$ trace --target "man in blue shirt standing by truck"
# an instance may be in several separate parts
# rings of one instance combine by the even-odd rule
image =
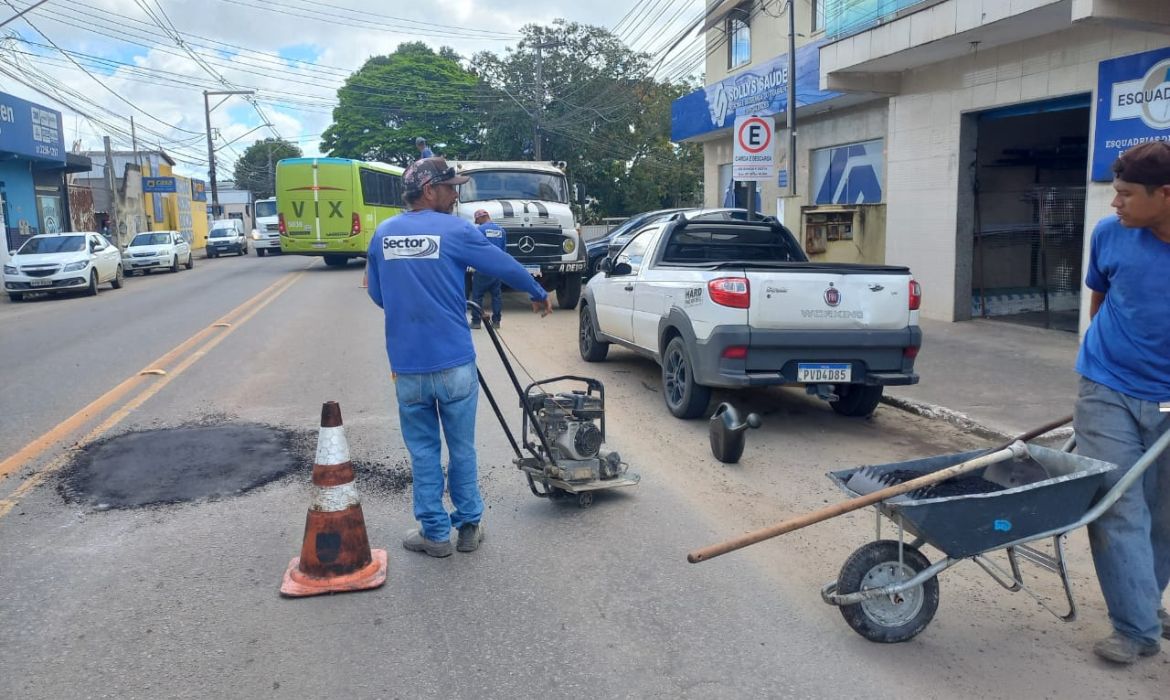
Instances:
[[[490,322],[496,329],[500,326],[502,311],[502,284],[499,278],[491,276],[478,270],[473,273],[471,301],[480,307],[484,293],[491,293],[492,315]],[[506,252],[506,231],[500,226],[492,221],[488,212],[483,209],[478,209],[473,216],[475,224],[487,240]],[[471,312],[471,319],[470,328],[477,329],[481,327],[481,313],[473,308]]]
[[[1170,269],[1170,143],[1157,141],[1141,144],[1124,152],[1113,165],[1116,215],[1101,220],[1093,231],[1086,277],[1092,321],[1081,348],[1076,368],[1081,375],[1074,426],[1079,454],[1117,464],[1119,468],[1106,474],[1106,489],[1116,483],[1163,433],[1170,429],[1170,306],[1167,302],[1167,273]],[[1125,665],[1159,652],[1160,638],[1170,638],[1170,620],[1162,600],[1170,578],[1170,453],[1164,453],[1088,530],[1095,567],[1113,628],[1113,635],[1096,643],[1094,653],[1109,661]]]
[[[517,261],[489,242],[473,224],[451,214],[459,196],[454,186],[466,182],[440,156],[416,160],[402,176],[408,211],[380,223],[368,249],[368,295],[384,311],[386,348],[395,382],[401,432],[411,457],[413,484],[413,513],[420,527],[409,531],[402,545],[408,550],[443,558],[452,554],[451,528],[458,530],[457,551],[474,552],[483,538],[483,501],[479,490],[475,444],[475,424],[478,390],[475,351],[465,317],[464,272],[470,266],[507,281],[510,286],[529,293],[534,311],[547,315],[552,309],[550,298]],[[450,453],[445,485],[441,461],[440,426]],[[448,514],[441,500],[446,486],[454,511]]]

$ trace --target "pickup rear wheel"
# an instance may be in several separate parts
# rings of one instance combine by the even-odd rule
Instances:
[[[830,405],[835,412],[841,415],[851,417],[865,417],[872,414],[880,402],[884,387],[852,384],[834,386],[835,392],[840,398],[835,401],[831,401]]]
[[[711,388],[695,383],[693,365],[684,341],[681,337],[675,337],[668,343],[662,359],[662,387],[664,400],[671,413],[676,417],[684,419],[696,418],[703,415],[710,400]]]
[[[579,351],[582,358],[588,362],[599,362],[605,360],[610,343],[599,340],[596,336],[591,308],[587,304],[581,306],[579,314]]]

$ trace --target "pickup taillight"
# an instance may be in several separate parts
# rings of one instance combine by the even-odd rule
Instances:
[[[715,279],[708,282],[708,292],[711,300],[717,304],[733,308],[747,309],[750,305],[750,287],[748,279],[744,277],[725,277]]]
[[[919,310],[922,298],[922,292],[921,285],[912,278],[909,282],[909,310]]]
[[[283,213],[278,213],[278,230],[281,235],[287,235],[287,229],[285,219]]]

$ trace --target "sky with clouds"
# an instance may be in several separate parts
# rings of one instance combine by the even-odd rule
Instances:
[[[255,103],[232,96],[212,112],[220,180],[230,176],[233,161],[256,139],[276,135],[297,143],[310,156],[318,153],[320,135],[331,122],[337,87],[370,56],[392,52],[403,41],[422,41],[435,48],[450,46],[466,58],[479,51],[503,52],[519,40],[519,28],[529,23],[548,24],[558,18],[609,28],[633,48],[652,53],[660,51],[703,12],[703,0],[432,0],[428,3],[347,0],[50,0],[0,28],[0,90],[62,111],[67,148],[79,140],[83,151],[100,149],[103,135],[110,135],[115,149],[130,149],[129,118],[133,115],[141,148],[160,146],[178,160],[180,173],[205,179],[207,164],[203,90],[254,89]],[[0,0],[0,22],[35,4],[37,0]],[[681,44],[669,58],[701,53],[699,38]]]

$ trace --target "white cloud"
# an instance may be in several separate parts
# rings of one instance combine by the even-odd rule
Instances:
[[[548,24],[557,18],[613,28],[632,8],[645,4],[624,0],[594,0],[588,4],[566,0],[433,0],[429,3],[289,0],[73,0],[68,3],[48,2],[26,16],[60,48],[128,64],[92,67],[93,60],[79,57],[110,90],[105,90],[52,49],[10,41],[0,44],[0,62],[14,61],[18,69],[44,73],[57,88],[73,90],[117,115],[100,114],[113,126],[128,133],[128,118],[134,114],[141,148],[159,144],[182,161],[181,173],[206,178],[206,147],[202,90],[226,88],[157,25],[148,10],[163,24],[170,22],[188,37],[190,48],[230,85],[256,91],[263,110],[280,136],[297,142],[308,155],[318,154],[319,136],[332,121],[331,111],[337,89],[346,76],[371,56],[392,52],[401,42],[422,40],[435,49],[448,45],[466,57],[483,50],[502,53],[526,23]],[[211,114],[218,145],[240,138],[233,146],[216,152],[220,178],[230,177],[232,162],[254,139],[272,135],[267,128],[245,135],[262,122],[258,114],[235,96]],[[65,105],[0,74],[0,90],[62,110],[67,146],[80,139],[83,150],[101,149],[102,136],[111,135],[117,147],[129,147],[129,137],[90,123]],[[24,39],[41,44],[49,43],[19,19],[0,31],[17,31]],[[282,51],[315,62],[316,67],[282,59]],[[701,0],[690,0],[687,18],[699,11]],[[8,4],[0,2],[0,22],[12,13]],[[30,6],[35,0],[12,0],[17,9]],[[322,22],[320,12],[341,23]],[[40,56],[13,54],[10,49]]]

